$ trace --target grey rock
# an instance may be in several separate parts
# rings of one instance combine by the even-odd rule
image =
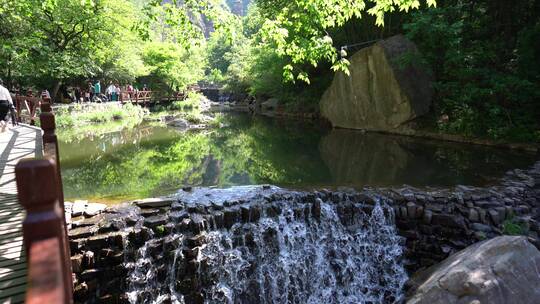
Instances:
[[[423,219],[423,223],[428,224],[430,224],[432,221],[433,214],[432,211],[428,210],[425,210],[423,216],[422,221]]]
[[[477,231],[484,232],[492,232],[493,230],[491,226],[479,223],[474,223],[470,226],[473,230]]]
[[[146,198],[148,199],[139,200],[134,202],[135,204],[141,208],[153,208],[166,207],[170,207],[172,203],[176,202],[176,199],[172,198]]]
[[[99,214],[104,211],[107,207],[105,204],[95,203],[89,203],[86,207],[84,211],[84,215],[87,217],[92,217]]]
[[[475,222],[479,222],[480,220],[480,216],[478,211],[472,208],[470,210],[469,208],[469,213],[468,217],[469,221]]]
[[[441,263],[415,275],[409,284],[413,286],[410,298],[406,303],[411,304],[456,303],[479,303],[502,304],[510,303],[523,304],[537,304],[540,298],[540,276],[537,271],[540,267],[540,252],[524,237],[503,236],[475,244],[449,257]]]
[[[157,226],[164,225],[166,222],[167,224],[167,217],[164,215],[157,215],[146,218],[144,221],[144,225],[148,227],[153,229],[157,227]]]
[[[357,52],[350,59],[350,76],[340,72],[336,74],[332,83],[322,97],[320,104],[321,114],[329,120],[333,126],[356,129],[385,130],[394,129],[402,124],[427,113],[429,109],[433,92],[429,74],[417,64],[413,63],[403,66],[397,66],[396,60],[406,54],[418,54],[417,47],[403,36],[399,35],[387,39]]]
[[[433,224],[449,227],[456,228],[460,228],[465,229],[466,227],[464,218],[460,215],[437,214],[436,214],[434,214],[432,220]]]
[[[75,200],[72,206],[72,216],[75,217],[83,215],[87,205],[88,205],[88,201],[80,200]]]

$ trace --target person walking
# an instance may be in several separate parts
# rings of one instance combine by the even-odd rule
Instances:
[[[41,93],[41,98],[44,99],[49,99],[51,98],[50,95],[49,91],[47,89],[43,89]]]
[[[82,102],[81,99],[82,96],[80,87],[76,86],[74,89],[75,101],[76,103],[80,103]]]
[[[101,85],[99,80],[98,79],[94,85],[94,93],[97,94],[98,94],[98,97],[101,93]]]
[[[121,87],[119,83],[118,82],[115,86],[116,97],[117,99],[115,100],[121,102],[122,100],[121,93],[122,95]]]
[[[88,84],[87,94],[88,100],[86,101],[91,102],[93,101],[94,93],[94,86],[90,80],[88,83]]]
[[[8,113],[13,107],[13,103],[11,95],[8,89],[3,86],[3,81],[4,80],[0,79],[0,128],[1,132],[5,131],[7,127],[7,122],[6,117]]]
[[[116,92],[116,88],[112,81],[111,81],[108,87],[107,88],[105,93],[106,93],[108,98],[110,101],[114,101],[115,99]]]
[[[132,84],[128,84],[127,86],[128,98],[130,101],[133,97],[134,88]]]

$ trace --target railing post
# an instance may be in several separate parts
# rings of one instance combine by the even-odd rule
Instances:
[[[41,127],[43,131],[43,136],[44,156],[52,158],[55,162],[57,180],[57,189],[59,205],[63,211],[65,209],[62,178],[61,177],[61,170],[60,159],[57,135],[55,133],[55,117],[50,103],[41,103],[41,112],[40,117]],[[64,248],[65,253],[68,258],[66,267],[71,275],[71,263],[70,259],[71,255],[69,245]],[[67,227],[66,223],[65,212],[62,212],[62,217],[64,224],[65,235],[67,236]]]
[[[44,154],[54,159],[56,163],[58,180],[60,180],[58,187],[59,191],[59,198],[61,206],[64,207],[64,200],[60,175],[60,161],[59,154],[57,137],[55,133],[55,118],[53,112],[42,112],[40,115],[41,127],[44,132],[43,135]]]
[[[26,159],[19,162],[15,167],[16,181],[20,204],[26,209],[26,217],[23,223],[23,242],[28,256],[27,261],[50,261],[45,254],[43,259],[32,255],[40,255],[32,245],[45,248],[51,248],[50,255],[55,252],[60,255],[60,263],[52,263],[52,265],[30,264],[30,273],[43,273],[43,267],[53,267],[50,271],[52,277],[60,270],[61,279],[57,280],[58,284],[63,284],[64,296],[64,303],[72,303],[73,287],[68,244],[64,216],[64,210],[60,205],[58,193],[58,178],[55,163],[52,159]],[[29,290],[40,289],[47,291],[43,286],[31,286]],[[36,294],[31,292],[26,295],[38,297],[42,296],[40,292]],[[39,299],[31,298],[26,301],[32,303],[37,303]],[[30,277],[30,282],[43,282],[36,278]],[[56,239],[60,248],[54,249]],[[59,264],[60,268],[53,269]],[[46,242],[46,247],[41,241]],[[33,266],[40,270],[32,269]],[[60,287],[56,285],[56,289]]]

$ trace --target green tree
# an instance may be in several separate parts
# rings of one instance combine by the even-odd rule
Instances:
[[[331,62],[333,70],[342,70],[347,72],[348,61],[344,58],[339,58],[337,50],[333,45],[333,40],[329,33],[331,29],[344,26],[350,19],[359,18],[365,13],[376,17],[376,24],[383,26],[385,13],[396,11],[407,11],[420,8],[420,0],[372,0],[368,1],[326,0],[298,0],[286,1],[256,0],[262,15],[266,20],[261,30],[264,41],[276,49],[278,55],[288,59],[283,68],[283,75],[285,80],[290,81],[301,80],[309,83],[309,78],[304,65],[318,66],[321,62]],[[436,6],[435,0],[426,0],[427,6]]]
[[[172,91],[178,87],[183,89],[188,85],[196,82],[204,77],[204,58],[201,47],[193,47],[186,49],[179,45],[174,43],[153,42],[146,45],[143,54],[143,60],[150,74],[165,84],[168,89]]]
[[[98,0],[88,1],[54,0],[41,1],[33,0],[0,0],[2,25],[1,33],[4,38],[0,54],[6,62],[5,73],[10,75],[15,69],[21,78],[26,78],[26,82],[47,81],[53,83],[53,92],[56,93],[62,82],[79,77],[103,76],[103,67],[110,69],[118,68],[119,73],[128,73],[131,78],[140,72],[136,54],[127,51],[134,43],[135,37],[131,30],[135,17],[134,6],[127,0]]]

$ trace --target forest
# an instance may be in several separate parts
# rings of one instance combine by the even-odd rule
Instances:
[[[432,122],[440,132],[476,137],[523,142],[538,142],[540,138],[540,62],[537,58],[540,54],[540,2],[533,0],[514,1],[458,0],[441,1],[397,0],[346,1],[342,0],[291,1],[269,0],[242,1],[204,0],[171,1],[149,0],[0,0],[0,76],[9,87],[48,89],[56,96],[62,86],[83,85],[91,79],[143,84],[169,91],[180,90],[197,83],[215,84],[229,92],[245,93],[258,98],[276,98],[290,109],[317,109],[320,97],[329,84],[335,72],[348,72],[348,56],[355,52],[354,45],[386,38],[396,34],[404,34],[418,46],[422,58],[410,58],[429,68],[434,79],[435,99],[431,111]]]

